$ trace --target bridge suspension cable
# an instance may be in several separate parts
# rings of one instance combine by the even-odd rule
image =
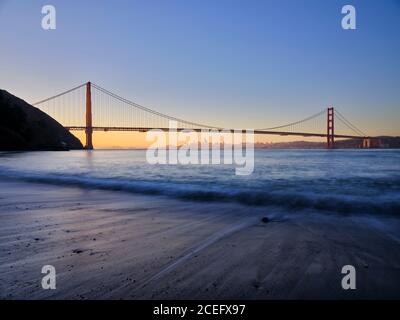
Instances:
[[[170,121],[176,121],[178,129],[192,129],[197,130],[206,129],[223,130],[224,128],[186,120],[159,112],[122,97],[96,84],[88,82],[43,100],[33,103],[69,129],[74,130],[87,130],[88,126],[87,117],[87,107],[88,93],[91,98],[90,107],[90,130],[134,131],[146,131],[150,129],[168,129]],[[282,125],[258,129],[254,131],[261,134],[295,135],[302,136],[325,137],[327,133],[326,120],[327,113],[325,109],[301,120]],[[339,138],[358,138],[367,137],[367,135],[335,109],[335,122],[334,135]]]
[[[85,86],[87,84],[85,83],[63,92],[59,94],[55,95],[43,100],[37,102],[32,104],[33,105],[38,105],[49,101],[62,96],[66,94],[70,93]]]
[[[326,113],[326,110],[324,109],[317,113],[304,119],[298,121],[283,125],[273,127],[258,129],[256,129],[260,131],[264,131],[280,129],[287,127],[290,127],[304,123],[316,118]]]
[[[149,113],[163,118],[166,119],[191,126],[203,128],[212,129],[222,130],[223,129],[219,127],[206,125],[181,119],[176,117],[170,116],[156,111],[148,108],[129,100],[122,97],[99,86],[92,82],[92,86],[96,89],[122,102],[131,106],[139,109]]]
[[[356,133],[357,135],[366,136],[367,136],[364,132],[359,129],[348,120],[337,110],[335,110],[336,119],[337,119],[340,121],[352,131]]]

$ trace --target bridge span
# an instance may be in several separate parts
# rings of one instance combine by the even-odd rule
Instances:
[[[86,134],[85,149],[93,149],[93,142],[92,137],[94,131],[125,131],[146,132],[153,129],[157,129],[165,131],[170,131],[169,121],[175,121],[177,125],[176,131],[191,130],[198,132],[205,130],[237,130],[198,123],[171,116],[146,107],[124,98],[91,82],[88,82],[33,104],[61,123],[69,130],[83,130]],[[326,138],[327,148],[335,148],[335,139],[360,139],[360,147],[369,147],[371,139],[378,138],[368,136],[340,113],[337,109],[330,107],[301,120],[273,127],[254,129],[254,134],[261,135],[268,135],[314,137]]]

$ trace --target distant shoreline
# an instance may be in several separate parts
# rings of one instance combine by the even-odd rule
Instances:
[[[310,150],[328,150],[325,146],[325,148],[307,148],[291,147],[293,148],[287,147],[277,147],[265,148],[255,147],[255,150],[305,150],[303,151]],[[125,151],[123,150],[130,151],[146,151],[149,149],[145,148],[93,148],[95,149],[89,151]],[[400,147],[394,147],[392,148],[370,148],[366,149],[360,148],[334,148],[333,150],[399,150],[400,148]],[[29,151],[58,151],[56,150],[26,150]],[[82,149],[82,151],[87,151],[89,150]],[[67,151],[75,151],[73,150],[64,150]],[[328,149],[331,151],[332,151],[332,149]],[[169,149],[164,149],[167,150]]]

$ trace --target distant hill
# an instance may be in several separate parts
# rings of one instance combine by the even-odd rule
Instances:
[[[6,91],[0,89],[0,150],[4,151],[25,150],[58,150],[79,149],[83,148],[82,143],[59,123],[45,113]]]
[[[265,143],[255,143],[255,148],[260,149],[326,149],[326,142],[296,141],[291,142]],[[400,148],[400,137],[388,137],[382,136],[375,139],[370,148]],[[345,139],[341,140],[335,140],[335,148],[340,149],[356,149],[361,147],[362,140],[358,139]]]

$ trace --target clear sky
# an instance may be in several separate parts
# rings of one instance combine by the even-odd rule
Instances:
[[[400,135],[400,0],[259,0],[215,0],[65,1],[54,0],[44,1],[0,0],[0,87],[30,102],[36,101],[90,80],[129,99],[162,112],[190,120],[228,127],[253,128],[271,126],[298,120],[317,112],[330,105],[334,106],[370,135],[381,134]],[[41,28],[41,7],[46,4],[53,4],[57,11],[57,30],[46,31]],[[343,30],[341,26],[341,7],[350,3],[357,9],[357,30]]]

